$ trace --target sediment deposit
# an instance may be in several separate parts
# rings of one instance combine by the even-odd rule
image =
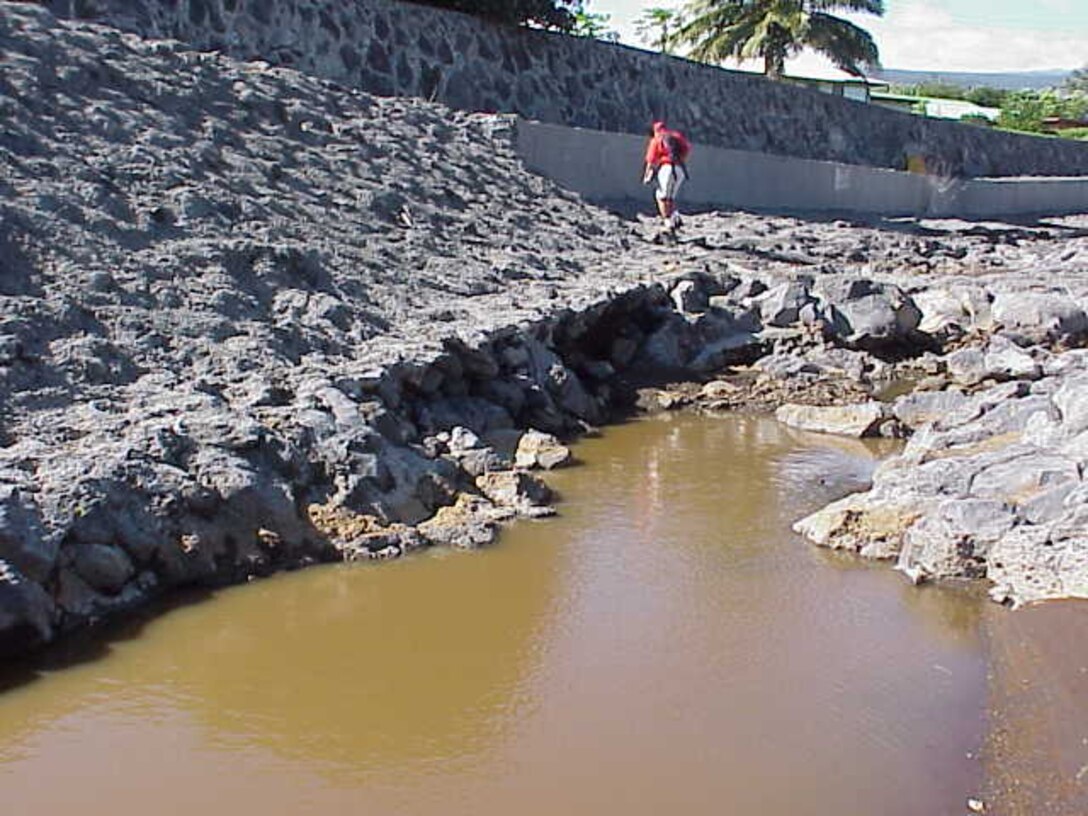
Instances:
[[[853,410],[850,432],[912,435],[907,450],[878,471],[873,489],[802,523],[818,542],[894,558],[912,578],[988,577],[1003,601],[1087,594],[1081,472],[1086,455],[1078,391],[1088,379],[1088,359],[1075,349],[1088,329],[1086,219],[1032,225],[837,221],[723,212],[690,217],[679,242],[660,242],[652,222],[606,212],[523,170],[513,148],[511,118],[463,113],[420,101],[376,98],[283,68],[241,62],[96,26],[59,22],[34,5],[0,4],[0,644],[6,652],[20,651],[184,585],[235,581],[317,561],[392,557],[428,545],[476,546],[491,541],[504,519],[550,512],[547,488],[527,470],[564,461],[561,439],[597,426],[636,401],[770,409],[789,402],[866,403],[897,379],[918,381],[917,393]],[[675,397],[638,388],[695,381]]]

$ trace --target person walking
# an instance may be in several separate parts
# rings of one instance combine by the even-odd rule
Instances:
[[[649,185],[656,178],[657,183],[655,197],[659,214],[667,230],[674,231],[683,224],[676,206],[677,192],[688,177],[686,163],[691,151],[691,145],[681,132],[669,129],[664,121],[654,121],[652,128],[652,133],[645,153],[643,183]]]

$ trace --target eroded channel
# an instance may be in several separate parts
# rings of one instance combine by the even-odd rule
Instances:
[[[796,432],[765,418],[672,416],[631,422],[577,446],[582,465],[548,477],[564,498],[559,519],[514,524],[499,546],[475,553],[429,552],[386,565],[337,565],[274,577],[162,615],[103,648],[104,655],[15,684],[0,697],[0,763],[7,812],[110,814],[256,813],[497,814],[613,813],[901,814],[958,814],[984,781],[978,757],[985,738],[987,673],[983,600],[972,591],[913,587],[886,567],[812,548],[789,531],[790,522],[864,481],[881,451],[871,445]]]

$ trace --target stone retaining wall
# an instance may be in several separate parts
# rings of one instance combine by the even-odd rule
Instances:
[[[1074,214],[1088,211],[1088,177],[1063,177],[952,179],[886,169],[696,145],[688,165],[690,179],[679,194],[683,211],[738,208],[767,211],[797,211],[889,216],[952,217],[971,219]],[[642,184],[639,172],[645,137],[518,120],[518,151],[527,168],[551,179],[589,200],[608,204],[628,200],[648,202],[652,192]]]
[[[727,148],[900,169],[909,155],[921,155],[947,175],[986,176],[1047,175],[1088,175],[1088,144],[1011,134],[915,116],[614,44],[484,23],[466,15],[390,0],[48,0],[55,13],[112,24],[143,35],[181,39],[203,49],[217,49],[243,59],[259,59],[296,68],[380,95],[418,96],[466,109],[509,112],[546,122],[611,131],[642,132],[653,118],[665,117],[700,142]]]

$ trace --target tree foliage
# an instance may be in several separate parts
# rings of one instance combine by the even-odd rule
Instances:
[[[1007,90],[983,86],[979,86],[969,89],[964,98],[968,101],[983,107],[1000,108],[1007,97],[1011,92]]]
[[[967,91],[964,87],[953,83],[937,81],[923,82],[913,86],[913,95],[931,98],[962,100],[966,99]]]
[[[1011,91],[985,86],[978,86],[969,88],[950,82],[932,81],[904,86],[893,86],[892,91],[903,95],[941,99],[964,100],[983,107],[999,108]]]
[[[1003,102],[998,120],[998,126],[1005,129],[1036,133],[1048,132],[1045,119],[1055,118],[1077,121],[1088,121],[1088,93],[1061,94],[1053,90],[1042,91],[1021,91],[1010,93]]]
[[[666,54],[671,53],[673,46],[673,35],[680,23],[680,13],[673,9],[660,7],[652,7],[644,10],[642,14],[636,23],[636,30],[642,42],[647,44]]]
[[[1061,90],[1072,93],[1075,92],[1088,93],[1088,66],[1074,71],[1064,80]]]
[[[574,25],[570,31],[575,35],[612,42],[619,42],[619,33],[609,28],[612,15],[592,12],[584,7],[584,2],[580,0],[573,12],[574,18]]]
[[[763,58],[765,74],[779,79],[784,73],[786,59],[806,47],[825,54],[841,69],[857,76],[862,75],[862,66],[879,66],[878,49],[870,34],[860,27],[828,12],[837,11],[857,11],[883,15],[883,0],[689,0],[684,13],[685,21],[676,34],[676,42],[690,46],[690,56],[701,61],[719,62],[728,58]]]
[[[413,0],[419,3],[468,13],[492,21],[514,25],[529,24],[564,31],[572,31],[576,24],[576,13],[582,12],[582,0]]]

